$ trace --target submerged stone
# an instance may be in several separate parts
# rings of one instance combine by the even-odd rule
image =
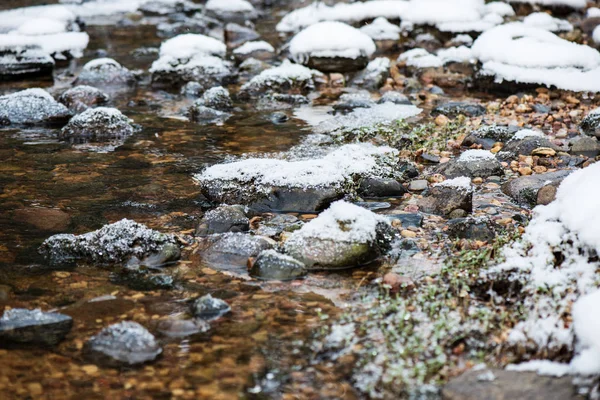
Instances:
[[[201,243],[202,249],[201,251],[202,261],[212,267],[223,270],[244,271],[249,257],[256,257],[261,251],[273,248],[275,243],[272,239],[263,236],[253,235],[246,233],[226,233],[206,237]]]
[[[110,100],[109,96],[102,91],[94,87],[85,85],[80,85],[66,91],[60,96],[59,101],[66,106],[70,110],[75,113],[80,113],[90,108],[104,105]]]
[[[109,58],[101,58],[92,60],[85,64],[75,83],[78,85],[85,85],[106,87],[129,86],[135,85],[137,81],[135,75],[129,70],[113,59]]]
[[[58,313],[50,312],[44,312],[39,309],[30,310],[19,308],[6,310],[0,320],[0,345],[23,344],[32,344],[52,346],[62,341],[72,328],[73,321],[70,316]]]
[[[83,262],[101,264],[110,264],[125,263],[133,257],[142,260],[153,255],[164,253],[169,255],[169,262],[179,258],[179,247],[174,235],[164,234],[150,229],[143,225],[127,219],[124,219],[115,223],[105,226],[98,230],[81,235],[65,234],[54,235],[44,241],[38,251],[52,264],[67,264],[79,261]]]
[[[249,271],[250,276],[258,279],[267,280],[275,280],[284,281],[298,279],[303,277],[308,273],[304,265],[304,264],[292,257],[279,253],[274,250],[266,250],[259,254]]]
[[[36,88],[32,89],[28,89],[8,95],[0,96],[0,125],[35,125],[62,126],[68,122],[72,115],[70,111],[63,105],[55,101],[49,93],[42,89]]]
[[[220,124],[224,122],[231,117],[232,114],[201,105],[195,104],[190,107],[189,116],[190,120],[195,122],[209,124]]]
[[[138,323],[131,321],[124,321],[105,328],[96,335],[90,338],[86,344],[84,351],[88,359],[95,363],[108,366],[135,365],[152,361],[158,357],[161,353],[162,349],[154,337],[148,330]]]
[[[196,235],[206,235],[229,232],[241,232],[249,230],[249,220],[245,212],[245,207],[237,205],[233,205],[231,206],[221,206],[206,213],[200,222],[196,230]]]
[[[114,108],[102,107],[97,108],[90,108],[78,115],[72,118],[66,126],[60,132],[59,137],[64,140],[69,140],[73,142],[100,142],[124,139],[132,135],[136,131],[132,124],[133,121]]]
[[[210,325],[206,321],[197,318],[191,319],[168,318],[159,322],[157,329],[162,335],[173,338],[180,338],[206,332],[210,329]]]
[[[224,301],[220,299],[213,297],[209,294],[196,299],[191,306],[191,312],[194,317],[201,319],[205,321],[209,321],[214,320],[226,314],[231,311],[230,306]]]

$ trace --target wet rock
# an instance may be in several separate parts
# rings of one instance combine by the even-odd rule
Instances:
[[[208,294],[196,299],[191,306],[191,314],[195,317],[205,321],[209,321],[214,320],[226,314],[231,311],[230,306],[223,300],[215,298]]]
[[[0,319],[0,345],[4,346],[18,344],[33,344],[47,346],[55,345],[64,339],[71,329],[74,322],[71,317],[63,314],[50,312],[43,312],[39,309],[30,310],[21,308],[6,310]]]
[[[284,255],[273,250],[266,250],[259,254],[249,271],[250,276],[258,279],[267,280],[274,280],[285,281],[297,279],[304,277],[307,273],[304,264],[290,256]]]
[[[351,93],[343,94],[335,105],[333,105],[333,108],[336,113],[347,113],[352,111],[357,108],[368,108],[372,107],[375,103],[370,97],[369,92],[359,92],[357,93]]]
[[[256,40],[260,38],[260,36],[257,32],[250,28],[233,23],[228,23],[225,27],[225,39],[228,47],[233,48],[239,47],[243,43]]]
[[[231,114],[226,112],[221,111],[208,107],[201,105],[193,104],[189,111],[189,116],[190,120],[195,122],[207,124],[221,124],[228,120],[231,116]]]
[[[568,377],[558,378],[538,375],[534,372],[520,372],[497,369],[487,370],[477,370],[473,369],[461,375],[450,380],[442,389],[442,400],[478,400],[482,399],[493,400],[516,399],[572,400],[584,398],[577,395],[577,391],[572,382],[572,378]]]
[[[245,207],[238,205],[225,205],[217,208],[206,213],[200,222],[196,230],[196,234],[201,236],[219,233],[232,232],[243,232],[249,230],[249,220],[245,212]]]
[[[293,232],[283,245],[286,253],[306,265],[308,270],[321,269],[337,269],[357,266],[374,260],[387,251],[394,236],[392,228],[384,218],[365,209],[339,200],[316,218],[303,226],[300,230]]]
[[[262,72],[272,67],[265,62],[251,57],[246,59],[238,66],[240,78],[250,79],[258,75]]]
[[[428,191],[424,193],[425,198],[419,199],[418,204],[421,211],[446,216],[456,209],[461,209],[468,213],[472,212],[473,189],[469,179],[463,177],[433,185]]]
[[[28,208],[15,210],[13,218],[17,221],[29,224],[40,230],[57,232],[66,230],[71,222],[71,218],[69,214],[59,209],[43,208],[32,208]]]
[[[478,218],[468,217],[466,218],[460,218],[448,220],[448,229],[447,233],[450,238],[465,239],[483,241],[490,241],[494,239],[496,235],[494,227],[491,221],[486,218]]]
[[[102,88],[109,87],[128,87],[136,84],[136,77],[132,72],[113,59],[109,58],[100,58],[87,62],[75,82],[78,85],[82,85],[97,86]]]
[[[582,136],[574,138],[569,142],[570,150],[570,154],[589,157],[593,158],[600,154],[600,144],[596,138],[597,137]]]
[[[192,32],[209,36],[220,40],[224,40],[224,30],[223,23],[202,13],[197,13],[190,17],[178,18],[173,18],[169,21],[162,22],[157,25],[157,33],[159,37],[170,38],[175,36]]]
[[[418,213],[402,213],[400,214],[389,214],[385,216],[392,221],[397,220],[401,222],[402,227],[421,227],[423,222],[423,215]]]
[[[0,126],[5,125],[44,125],[60,127],[67,123],[73,114],[63,105],[55,101],[53,97],[47,92],[41,89],[36,88],[34,89],[28,89],[8,95],[0,96]]]
[[[305,67],[301,65],[291,63],[286,59],[280,66],[267,69],[263,71],[242,86],[238,95],[242,99],[257,97],[266,93],[273,93],[306,94],[315,89],[315,79],[322,79],[323,75],[319,72]]]
[[[187,319],[169,318],[159,322],[157,329],[162,335],[173,338],[181,338],[197,334],[206,332],[210,329],[210,325],[206,321],[199,319]]]
[[[358,190],[359,195],[363,197],[399,197],[407,193],[407,190],[397,181],[393,179],[375,178],[365,178],[360,183]]]
[[[248,258],[257,256],[261,251],[270,249],[274,247],[275,243],[272,239],[262,236],[243,233],[227,233],[223,234],[207,236],[201,244],[201,251],[202,261],[212,267],[223,270],[244,271],[246,268]]]
[[[201,98],[197,100],[193,105],[197,107],[200,106],[205,106],[214,109],[224,111],[230,111],[233,107],[232,101],[228,90],[220,86],[219,86],[208,89],[204,92]]]
[[[132,135],[136,131],[132,124],[133,121],[114,108],[99,107],[88,109],[72,118],[66,126],[59,132],[59,138],[65,140],[77,143],[84,142],[106,142],[126,138]]]
[[[248,59],[252,58],[260,60],[268,60],[274,57],[275,50],[272,45],[265,41],[249,41],[234,50],[233,54],[237,63],[240,64],[244,61]]]
[[[385,57],[379,57],[369,62],[364,70],[358,73],[351,82],[352,85],[364,88],[370,90],[377,90],[382,86],[390,75],[390,68],[391,64],[389,59]]]
[[[151,273],[147,268],[125,268],[110,275],[110,281],[115,284],[124,285],[134,290],[144,291],[159,290],[170,290],[174,288],[174,279],[171,275],[159,273]]]
[[[490,176],[499,176],[504,175],[504,170],[500,162],[496,159],[492,153],[484,150],[468,150],[461,154],[461,156],[437,167],[435,171],[449,178],[461,177],[461,176],[486,178]]]
[[[191,98],[198,98],[202,96],[202,95],[205,91],[205,87],[201,83],[193,81],[191,81],[182,86],[180,93],[185,96]]]
[[[261,111],[280,110],[291,109],[296,107],[300,105],[309,104],[310,102],[307,97],[302,95],[296,94],[287,94],[273,93],[262,96],[259,100],[256,105],[256,109]]]
[[[55,63],[52,57],[40,49],[31,49],[9,50],[0,50],[0,81],[19,80],[35,77],[45,77],[52,78],[52,75]]]
[[[435,107],[431,112],[432,117],[440,114],[451,117],[455,117],[461,114],[470,117],[474,117],[484,115],[486,111],[485,107],[479,104],[463,102],[449,102]]]
[[[480,145],[487,150],[491,149],[496,142],[506,142],[510,140],[518,129],[517,127],[507,126],[491,125],[489,126],[483,126],[475,130],[464,139],[461,146],[465,147],[469,147],[473,145]]]
[[[303,223],[296,216],[288,214],[275,214],[259,223],[258,227],[253,228],[253,232],[258,235],[273,237],[278,237],[283,232],[292,232],[302,227]]]
[[[273,187],[265,198],[257,200],[249,204],[249,208],[258,211],[305,212],[319,212],[326,208],[333,202],[340,199],[344,196],[343,192],[338,188],[297,188]]]
[[[153,255],[159,254],[171,261],[179,259],[179,247],[174,235],[165,234],[149,229],[143,225],[126,219],[105,226],[98,230],[81,235],[65,234],[54,235],[44,241],[38,251],[52,264],[68,264],[78,261],[99,264],[110,264],[125,263],[133,257],[143,260]]]
[[[411,101],[403,94],[399,92],[393,91],[389,91],[385,93],[384,93],[378,101],[379,104],[386,103],[384,102],[389,102],[400,105],[412,105]]]
[[[88,109],[106,104],[109,100],[109,96],[100,90],[91,86],[82,85],[69,89],[60,96],[59,101],[63,104],[70,110],[75,113],[80,113]]]
[[[580,125],[580,131],[584,134],[589,136],[593,136],[600,139],[600,109],[596,109],[589,113],[582,121]]]
[[[249,20],[253,20],[258,18],[258,14],[250,2],[243,0],[235,0],[227,2],[223,2],[222,0],[209,0],[205,6],[205,12],[210,16],[223,21],[231,22],[244,23]]]
[[[162,353],[162,349],[152,334],[145,328],[136,322],[130,321],[124,321],[105,328],[96,335],[90,338],[86,344],[84,350],[86,357],[94,363],[106,366],[116,367],[124,365],[134,365],[141,364],[155,360]]]
[[[561,151],[561,148],[557,146],[544,137],[528,137],[518,140],[512,140],[507,143],[498,154],[498,158],[503,161],[507,161],[516,158],[520,155],[530,155],[536,149],[543,147],[552,149],[556,151]]]
[[[276,111],[276,112],[271,113],[268,118],[272,123],[277,124],[282,124],[288,121],[289,119],[288,115],[284,112],[280,111]]]
[[[571,173],[571,170],[562,170],[558,171],[515,178],[505,183],[501,188],[502,192],[509,196],[519,204],[527,205],[531,207],[535,206],[537,203],[538,193],[541,188],[548,185],[559,186],[563,179]]]
[[[159,0],[144,2],[138,9],[141,12],[146,15],[153,16],[166,16],[171,14],[180,13],[188,14],[201,11],[202,7],[199,5],[187,0],[179,0],[171,2],[167,2]]]

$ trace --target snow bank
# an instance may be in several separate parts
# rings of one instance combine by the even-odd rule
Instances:
[[[543,12],[538,12],[530,14],[523,19],[523,23],[526,25],[535,27],[547,30],[553,32],[567,32],[573,30],[573,26],[568,21],[557,18],[555,18],[548,14]]]
[[[332,21],[327,21],[314,24],[305,29],[296,35],[291,41],[289,47],[290,54],[294,61],[302,63],[306,61],[310,57],[339,57],[355,59],[364,56],[369,57],[375,52],[376,48],[375,44],[369,36],[355,28],[342,22]]]
[[[232,52],[235,54],[240,54],[244,55],[249,54],[255,51],[259,51],[274,52],[275,50],[272,45],[265,41],[250,41],[245,43],[241,46],[237,48]]]
[[[587,0],[510,0],[510,2],[515,3],[522,3],[537,4],[547,6],[568,6],[574,8],[584,8],[587,4]]]
[[[251,12],[255,11],[254,7],[248,1],[242,0],[209,0],[205,5],[205,9],[209,11],[234,12]]]
[[[203,55],[223,57],[226,53],[226,45],[218,40],[201,34],[183,34],[167,40],[161,44],[159,52],[159,57],[168,57],[176,59],[190,58]]]
[[[382,17],[378,17],[370,24],[364,26],[360,28],[360,31],[370,37],[374,40],[399,40],[401,30],[399,26],[391,23],[386,19]]]

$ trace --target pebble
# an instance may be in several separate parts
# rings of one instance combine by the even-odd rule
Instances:
[[[435,124],[439,126],[445,126],[448,124],[449,120],[449,118],[444,115],[440,114],[435,119]]]
[[[480,177],[476,177],[472,179],[472,183],[478,185],[483,183],[483,179]]]
[[[428,184],[427,180],[414,180],[409,183],[408,189],[411,191],[422,191],[428,188]]]
[[[416,233],[410,230],[406,229],[401,231],[401,236],[405,237],[406,238],[414,238],[418,235]]]
[[[531,168],[529,167],[522,167],[518,169],[519,174],[522,175],[531,175],[533,172]]]

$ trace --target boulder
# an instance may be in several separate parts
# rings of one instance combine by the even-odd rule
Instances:
[[[52,346],[62,341],[72,328],[73,321],[70,316],[58,313],[50,312],[44,312],[39,309],[30,310],[21,308],[16,308],[5,311],[0,320],[0,345],[30,344],[34,344],[46,346]]]
[[[483,150],[467,150],[459,157],[441,165],[436,168],[435,172],[450,178],[462,177],[461,176],[486,178],[490,176],[499,176],[504,175],[504,170],[501,164],[490,151]]]
[[[473,188],[469,178],[465,177],[460,177],[439,183],[434,185],[424,193],[424,197],[420,199],[417,204],[421,210],[425,212],[444,216],[448,216],[452,212],[457,209],[461,209],[468,213],[472,212],[473,192]]]
[[[561,170],[558,171],[519,177],[511,180],[502,185],[501,191],[509,196],[519,204],[526,205],[532,207],[537,204],[538,192],[544,187],[548,185],[558,187],[563,179],[573,172],[572,170]]]
[[[580,125],[580,131],[584,134],[590,136],[596,137],[596,138],[600,139],[600,108],[598,108],[589,113],[582,121]]]
[[[223,300],[215,298],[209,294],[196,299],[191,306],[191,314],[196,318],[206,321],[214,320],[226,314],[231,311],[230,306]]]
[[[129,70],[113,59],[109,58],[100,58],[88,62],[83,68],[80,74],[74,84],[81,85],[98,86],[103,88],[108,87],[127,87],[135,85],[137,81],[135,75]]]
[[[249,230],[249,218],[246,216],[245,207],[238,205],[226,205],[207,212],[203,217],[196,230],[196,234],[201,236],[219,233],[232,232],[241,232]]]
[[[0,126],[5,125],[19,126],[42,125],[57,127],[65,125],[73,114],[63,105],[55,101],[49,93],[42,89],[35,88],[33,89],[28,89],[8,95],[0,96]]]
[[[48,54],[40,49],[8,49],[0,51],[0,81],[19,80],[33,78],[38,78],[42,77],[52,79],[55,63],[52,57]]]
[[[267,250],[260,253],[250,268],[249,273],[252,277],[263,280],[273,280],[286,281],[302,278],[308,273],[303,263],[292,257],[279,253],[274,250]]]
[[[86,142],[107,142],[126,138],[130,136],[136,131],[132,123],[133,121],[114,108],[101,107],[90,108],[72,118],[66,126],[59,132],[59,138],[65,140],[77,143]]]
[[[85,85],[80,85],[66,91],[59,97],[59,102],[65,105],[70,110],[75,113],[81,113],[89,108],[101,106],[107,103],[110,99],[108,95],[102,91],[94,87]]]

